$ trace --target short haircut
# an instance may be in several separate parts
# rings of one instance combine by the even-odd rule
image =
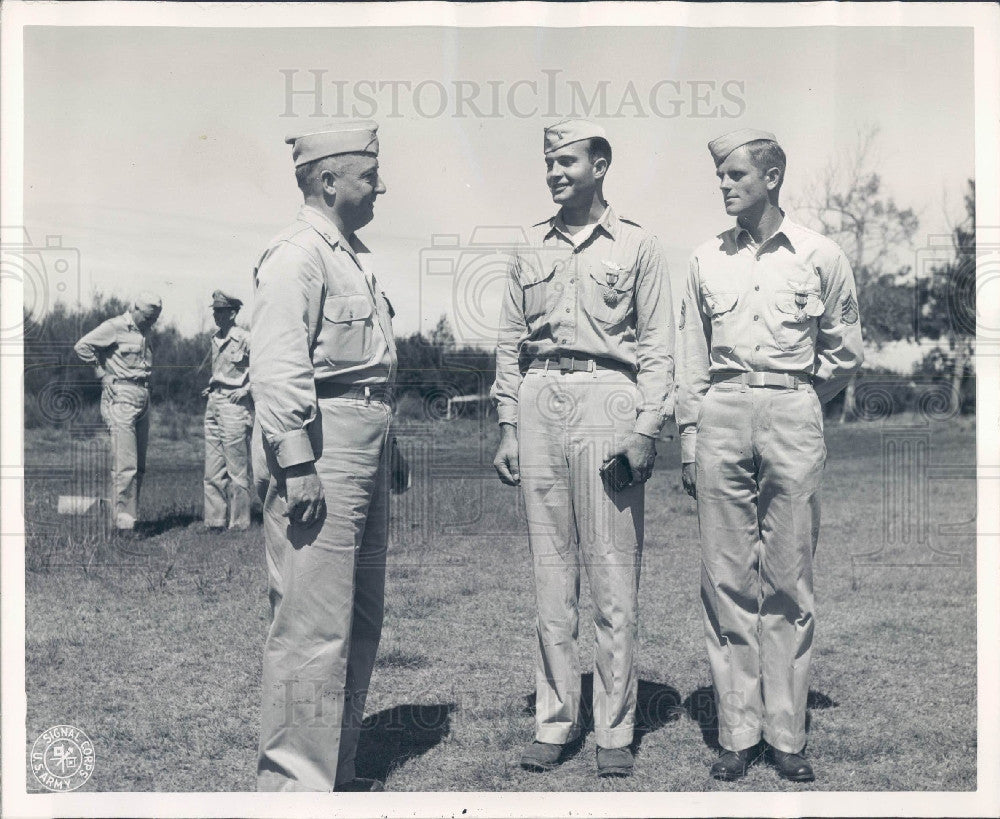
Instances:
[[[297,166],[295,170],[296,182],[305,197],[312,194],[321,175],[325,171],[329,170],[338,176],[359,157],[373,155],[361,152],[353,152],[322,157],[311,162]]]
[[[599,158],[604,158],[610,166],[612,159],[612,150],[609,142],[604,137],[594,137],[589,140],[588,152],[590,161],[593,163]]]
[[[777,189],[783,184],[786,166],[786,156],[783,150],[775,141],[766,139],[752,140],[745,144],[750,161],[762,174],[771,168],[778,168],[780,173]]]

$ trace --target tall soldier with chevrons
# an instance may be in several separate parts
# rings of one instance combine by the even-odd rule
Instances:
[[[725,135],[709,143],[727,214],[737,217],[737,225],[698,247],[692,256],[679,325],[681,340],[676,417],[681,434],[683,486],[697,500],[702,552],[701,600],[723,752],[711,768],[712,777],[726,781],[742,778],[764,739],[779,775],[793,781],[811,781],[815,774],[803,754],[810,657],[814,629],[813,562],[820,522],[819,489],[826,456],[821,406],[840,392],[864,360],[854,277],[843,251],[829,239],[791,221],[779,208],[778,199],[785,172],[785,155],[772,133],[746,129]]]
[[[263,509],[272,618],[264,649],[262,718],[257,773],[258,791],[382,790],[381,782],[355,777],[355,759],[366,697],[382,627],[387,540],[391,405],[390,391],[397,369],[391,306],[366,264],[367,249],[354,233],[373,219],[375,198],[386,191],[379,173],[377,125],[369,121],[345,122],[288,138],[304,203],[295,222],[270,242],[255,271],[256,291],[251,330],[250,382],[271,476]]]
[[[603,198],[603,183],[612,155],[604,129],[584,120],[566,120],[544,130],[546,180],[560,212],[529,230],[529,245],[512,253],[501,317],[494,389],[502,435],[494,464],[503,483],[522,486],[536,588],[537,620],[535,741],[522,753],[521,766],[534,771],[551,770],[565,758],[565,747],[578,738],[581,683],[578,665],[578,610],[581,562],[587,567],[594,607],[595,635],[594,714],[599,776],[631,775],[637,683],[636,657],[639,578],[643,537],[644,483],[653,470],[656,437],[671,409],[673,373],[673,316],[668,277],[658,241],[652,234],[617,214]],[[600,476],[601,465],[617,454],[628,465],[633,481],[622,489]]]

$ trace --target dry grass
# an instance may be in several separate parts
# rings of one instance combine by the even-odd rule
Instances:
[[[698,601],[698,548],[693,503],[680,492],[677,443],[664,444],[647,498],[647,535],[641,592],[640,729],[636,776],[623,782],[596,780],[592,732],[579,753],[550,775],[530,775],[516,766],[520,747],[531,739],[533,597],[523,518],[516,491],[500,488],[489,466],[495,430],[465,421],[400,431],[415,461],[414,489],[396,501],[388,578],[386,622],[360,753],[360,773],[386,777],[391,790],[791,790],[762,764],[738,785],[720,786],[706,776],[715,754]],[[195,419],[190,437],[153,441],[144,504],[148,536],[136,542],[113,541],[54,516],[56,495],[70,491],[67,474],[57,471],[72,444],[64,432],[29,431],[26,462],[36,468],[28,482],[27,670],[28,742],[52,724],[71,723],[85,730],[96,744],[97,768],[85,790],[251,791],[259,705],[260,656],[267,618],[262,532],[209,534],[200,529],[200,427]],[[933,568],[910,566],[935,556],[916,541],[884,549],[872,566],[853,565],[851,555],[878,549],[883,542],[881,425],[869,424],[829,429],[823,529],[817,563],[818,628],[810,710],[810,753],[819,775],[815,790],[964,790],[976,787],[975,527],[965,523],[949,534],[940,528],[975,519],[975,481],[931,478],[931,545],[958,555],[959,565]],[[975,460],[973,427],[966,421],[931,428],[931,464],[972,465]],[[592,656],[589,602],[585,599],[580,633],[584,672]],[[434,452],[433,472],[420,452]]]

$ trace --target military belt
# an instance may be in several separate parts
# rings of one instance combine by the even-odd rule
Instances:
[[[608,370],[633,374],[635,369],[630,365],[620,361],[605,357],[594,357],[578,358],[570,356],[547,358],[535,358],[528,367],[533,370],[541,369],[547,371],[557,371],[562,373],[581,372],[592,372],[596,370]]]
[[[111,382],[115,384],[120,383],[126,383],[145,388],[148,388],[148,378],[134,377],[113,377]]]
[[[762,371],[743,371],[741,372],[718,372],[711,375],[711,383],[737,383],[749,387],[767,387],[795,389],[812,384],[812,376],[784,372]]]
[[[363,400],[367,402],[376,401],[384,403],[392,403],[392,390],[386,383],[380,383],[365,385],[344,384],[336,382],[315,382],[317,398],[332,398],[343,397]]]

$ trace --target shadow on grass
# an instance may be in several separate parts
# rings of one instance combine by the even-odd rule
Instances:
[[[722,750],[718,740],[718,715],[712,686],[705,686],[694,691],[683,701],[683,709],[691,719],[698,723],[704,741],[708,747],[714,750]],[[839,704],[827,695],[814,690],[810,690],[807,697],[806,732],[810,730],[811,718],[810,711],[814,709],[820,710],[835,707]]]
[[[631,747],[634,752],[638,750],[645,735],[681,718],[686,712],[681,700],[680,693],[669,685],[646,680],[639,680],[638,684],[634,738]],[[584,673],[581,678],[580,724],[582,737],[594,730],[593,711],[593,673]],[[525,698],[525,712],[534,716],[535,711],[536,695],[532,693]]]
[[[189,509],[172,511],[154,520],[136,522],[135,534],[142,537],[153,537],[175,528],[184,528],[197,521],[201,520],[201,515],[195,513]]]
[[[395,706],[365,718],[361,731],[356,760],[357,776],[370,777],[384,781],[391,770],[411,759],[422,755],[440,743],[450,732],[451,715],[458,707],[453,703],[433,704],[407,704]]]

